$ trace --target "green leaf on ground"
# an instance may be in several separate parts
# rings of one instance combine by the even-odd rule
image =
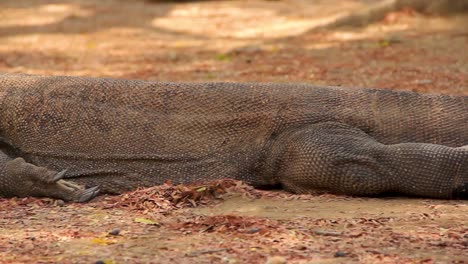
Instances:
[[[135,217],[134,222],[141,223],[145,224],[150,225],[160,226],[161,225],[157,222],[144,218],[136,218]]]

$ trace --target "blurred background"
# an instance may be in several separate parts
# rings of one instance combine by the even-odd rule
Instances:
[[[58,75],[79,75],[171,81],[243,81],[266,82],[301,82],[330,85],[378,87],[440,93],[468,94],[468,0],[435,0],[431,1],[411,0],[399,1],[358,0],[208,1],[88,0],[1,0],[0,5],[0,71]]]

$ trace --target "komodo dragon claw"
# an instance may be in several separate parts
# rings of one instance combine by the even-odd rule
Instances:
[[[100,190],[99,186],[94,186],[96,187],[89,188],[85,190],[82,192],[80,197],[76,200],[74,201],[81,203],[87,202],[91,200],[97,196]]]
[[[69,169],[65,169],[61,171],[56,174],[55,175],[49,182],[50,183],[56,182],[61,179],[63,179],[63,178],[68,170]]]

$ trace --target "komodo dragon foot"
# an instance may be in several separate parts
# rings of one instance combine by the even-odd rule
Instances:
[[[40,197],[50,197],[67,201],[82,202],[86,202],[96,197],[99,192],[99,186],[86,189],[86,188],[63,179],[67,171],[65,170],[58,172],[41,167],[28,163],[23,158],[18,158],[4,162],[4,167],[0,172],[0,197],[14,197],[12,196],[23,197],[31,196]]]

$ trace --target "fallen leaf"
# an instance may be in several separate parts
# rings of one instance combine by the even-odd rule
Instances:
[[[145,224],[150,225],[160,226],[160,224],[154,221],[144,218],[136,218],[135,217],[134,222],[141,223]]]

